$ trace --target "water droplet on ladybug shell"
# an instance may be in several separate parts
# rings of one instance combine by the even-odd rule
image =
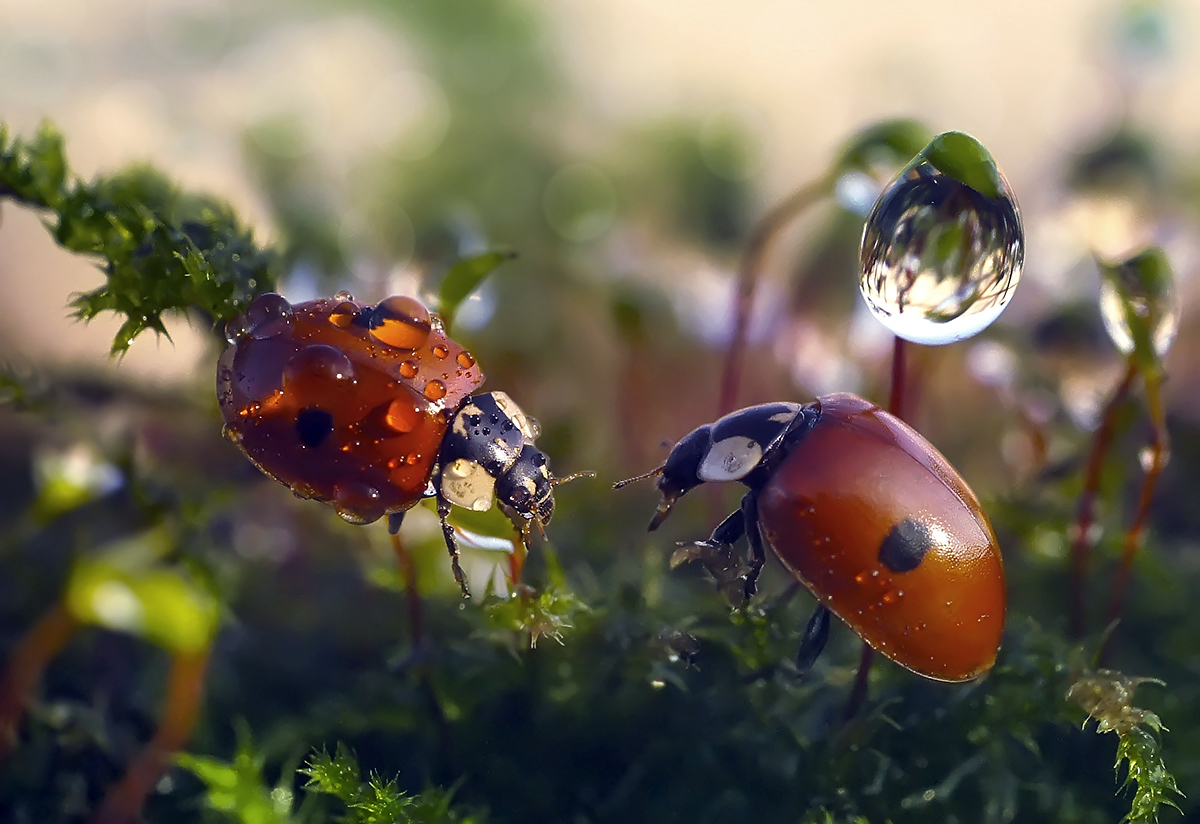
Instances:
[[[346,483],[335,486],[333,494],[333,503],[339,516],[350,523],[360,525],[370,523],[383,514],[380,510],[381,495],[378,489],[366,484],[358,483]]]
[[[348,328],[353,325],[359,314],[359,307],[355,304],[347,301],[343,301],[336,306],[329,314],[329,321],[334,325],[343,329]]]
[[[459,366],[465,369],[468,369],[475,365],[476,362],[473,356],[467,351],[463,350],[457,355],[456,360]]]
[[[435,357],[439,359],[444,359],[448,356],[449,352],[448,348],[441,344],[433,346],[432,351]]]
[[[292,305],[280,295],[275,293],[266,293],[256,298],[249,306],[241,319],[241,323],[238,331],[242,332],[241,336],[261,340],[267,339],[290,333],[294,322],[294,314]],[[238,342],[239,337],[230,342]]]
[[[429,337],[432,329],[429,311],[418,301],[408,296],[392,296],[380,302],[372,311],[370,323],[370,333],[377,341],[396,348],[412,350],[424,344]]]
[[[401,363],[399,367],[399,371],[402,377],[409,379],[415,378],[419,371],[419,363],[414,360],[409,360]]]
[[[435,401],[440,400],[446,396],[447,390],[446,384],[442,381],[438,380],[432,380],[425,385],[424,394],[429,400]]]
[[[302,381],[307,389],[311,385],[327,384],[330,389],[352,385],[356,377],[353,364],[347,355],[335,347],[323,344],[312,344],[301,349],[289,359],[283,369],[282,378],[283,384],[286,388]]]
[[[385,421],[388,427],[398,433],[405,433],[414,431],[420,424],[424,418],[424,412],[417,407],[410,397],[398,397],[390,403],[385,414]]]
[[[969,338],[990,325],[1010,302],[1022,272],[1024,253],[1024,234],[1015,196],[985,149],[966,134],[948,133],[935,138],[883,191],[866,221],[862,241],[860,290],[871,312],[895,335],[918,344],[945,344]]]

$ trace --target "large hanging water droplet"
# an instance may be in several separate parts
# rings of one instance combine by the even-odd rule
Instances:
[[[1131,355],[1137,350],[1152,358],[1162,358],[1167,353],[1178,331],[1181,313],[1180,301],[1174,286],[1170,265],[1162,251],[1155,248],[1140,253],[1122,263],[1101,265],[1100,309],[1104,325],[1115,346],[1124,354]]]
[[[1014,194],[985,148],[968,135],[952,132],[937,136],[884,190],[865,223],[861,249],[861,291],[871,312],[894,334],[912,342],[935,345],[967,339],[989,326],[1010,302],[1020,277],[1024,253],[1024,233]]]

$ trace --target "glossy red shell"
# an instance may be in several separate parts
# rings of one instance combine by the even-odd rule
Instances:
[[[859,397],[842,394],[819,398],[820,416],[813,428],[794,446],[757,496],[762,534],[786,567],[819,599],[875,649],[906,668],[936,680],[965,681],[985,673],[996,660],[1005,616],[1005,588],[1002,560],[993,531],[974,494],[941,454],[904,422]],[[897,571],[881,549],[902,523],[925,537],[923,554],[911,569]]]
[[[373,308],[342,295],[293,305],[277,294],[260,295],[226,330],[230,344],[219,359],[217,380],[218,396],[228,435],[261,470],[302,496],[333,504],[345,519],[361,524],[410,507],[423,497],[452,411],[484,381],[472,356],[443,332],[440,320],[411,298],[393,297],[379,305],[388,311],[368,314]],[[368,317],[383,318],[372,330]]]

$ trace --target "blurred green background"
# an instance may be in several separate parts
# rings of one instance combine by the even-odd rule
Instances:
[[[986,9],[930,0],[912,4],[773,2],[450,0],[351,2],[10,0],[0,7],[0,118],[19,136],[53,120],[82,177],[146,161],[185,187],[224,198],[283,260],[280,290],[294,302],[348,288],[362,301],[402,293],[430,296],[454,261],[495,248],[516,251],[454,317],[455,336],[478,356],[492,390],[504,390],[543,425],[539,444],[559,474],[597,472],[560,489],[549,539],[581,608],[561,637],[531,649],[476,602],[460,608],[430,512],[410,516],[406,540],[426,548],[431,646],[413,661],[405,602],[383,527],[355,528],[259,475],[221,435],[212,381],[221,340],[200,317],[173,317],[170,341],[145,334],[120,361],[106,355],[117,320],[71,321],[69,297],[103,281],[93,264],[57,250],[32,211],[0,206],[0,295],[11,308],[0,331],[0,356],[24,391],[0,412],[0,650],[6,650],[62,592],[74,559],[168,523],[173,556],[219,593],[222,617],[203,717],[188,750],[228,762],[242,745],[266,765],[261,791],[296,792],[296,821],[323,821],[335,808],[301,793],[293,770],[313,751],[348,743],[363,765],[411,792],[454,787],[454,804],[494,821],[793,821],[864,815],[872,821],[1114,821],[1129,809],[1111,769],[1115,741],[1078,729],[1084,714],[1064,703],[1074,643],[1067,638],[1067,549],[1091,431],[1124,366],[1101,325],[1095,260],[1161,244],[1174,266],[1184,312],[1164,391],[1173,446],[1110,665],[1168,682],[1138,694],[1167,724],[1163,755],[1188,797],[1200,797],[1200,621],[1189,606],[1200,577],[1195,489],[1200,375],[1195,271],[1200,255],[1200,17],[1188,3],[1012,2]],[[785,674],[812,600],[777,600],[790,579],[769,566],[759,607],[735,616],[696,569],[667,570],[672,542],[705,535],[736,502],[736,490],[690,496],[662,532],[646,536],[654,490],[608,486],[659,464],[676,438],[717,415],[717,387],[732,323],[734,273],[750,227],[773,203],[824,172],[856,131],[895,116],[974,134],[994,154],[1021,202],[1029,249],[1021,288],[1001,320],[971,342],[912,352],[916,426],[948,456],[984,501],[1001,537],[1010,581],[1010,628],[997,670],[978,685],[938,686],[877,660],[867,706],[854,725],[840,723],[860,644],[840,625],[815,673],[801,682]],[[768,261],[752,322],[738,405],[848,391],[886,401],[891,342],[856,296],[861,213],[888,174],[881,162],[790,226]],[[50,668],[22,750],[0,769],[0,820],[82,821],[156,722],[166,655],[126,635],[88,631]],[[1149,430],[1138,393],[1121,407],[1114,453],[1104,471],[1090,619],[1095,633],[1140,480],[1137,457]],[[176,768],[160,784],[146,814],[150,821],[221,821],[192,772]],[[535,550],[528,577],[541,585],[553,574]]]

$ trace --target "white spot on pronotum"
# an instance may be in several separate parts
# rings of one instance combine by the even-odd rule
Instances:
[[[732,436],[714,444],[705,457],[698,470],[698,478],[703,481],[710,482],[731,481],[740,480],[757,466],[762,457],[762,447],[754,440],[741,436]]]

